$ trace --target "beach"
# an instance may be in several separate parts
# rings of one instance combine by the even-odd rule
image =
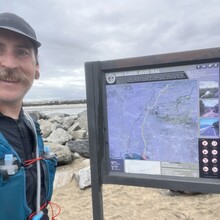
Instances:
[[[167,190],[151,188],[116,185],[109,185],[105,184],[103,187],[103,199],[104,219],[107,220],[180,220],[178,219],[187,220],[219,220],[220,195],[216,194],[185,195],[175,196],[167,195]],[[61,208],[61,213],[55,220],[70,220],[74,219],[81,220],[93,220],[91,187],[81,191],[75,180],[68,185],[55,189],[52,202],[59,204]],[[78,159],[69,166],[74,170],[79,168],[82,159]],[[58,209],[54,209],[55,214]]]

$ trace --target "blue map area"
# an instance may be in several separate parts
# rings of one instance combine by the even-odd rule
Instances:
[[[196,80],[179,80],[175,81],[167,81],[139,83],[106,85],[108,122],[109,144],[110,158],[115,159],[133,159],[172,162],[198,162],[198,89]]]

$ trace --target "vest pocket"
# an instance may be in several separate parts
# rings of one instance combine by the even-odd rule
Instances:
[[[31,211],[27,204],[26,199],[26,192],[25,175],[24,170],[22,167],[16,174],[12,175],[11,174],[7,180],[3,180],[1,173],[0,176],[0,206],[1,220],[25,220],[31,213]]]
[[[47,201],[45,202],[49,201],[51,200],[53,189],[53,184],[55,176],[57,160],[55,158],[53,159],[49,159],[51,160],[45,159],[42,160],[43,164],[44,176],[45,179],[44,180],[46,192],[47,197],[46,195],[46,197]]]

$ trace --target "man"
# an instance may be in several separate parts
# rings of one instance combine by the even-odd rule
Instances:
[[[11,13],[0,13],[0,166],[0,206],[1,220],[12,220],[38,219],[45,220],[49,219],[46,207],[52,195],[52,187],[55,171],[56,159],[53,157],[44,159],[45,154],[38,126],[34,123],[30,117],[25,114],[22,108],[22,103],[24,97],[31,87],[35,79],[39,79],[40,75],[39,71],[38,54],[38,49],[41,45],[37,38],[34,30],[23,18]],[[8,158],[12,160],[11,164],[7,165],[6,162]]]

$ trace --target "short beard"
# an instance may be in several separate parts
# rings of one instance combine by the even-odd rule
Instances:
[[[25,84],[30,81],[29,80],[29,79],[25,73],[21,71],[16,69],[6,68],[1,68],[0,71],[0,81],[13,82],[11,83],[21,82]]]

